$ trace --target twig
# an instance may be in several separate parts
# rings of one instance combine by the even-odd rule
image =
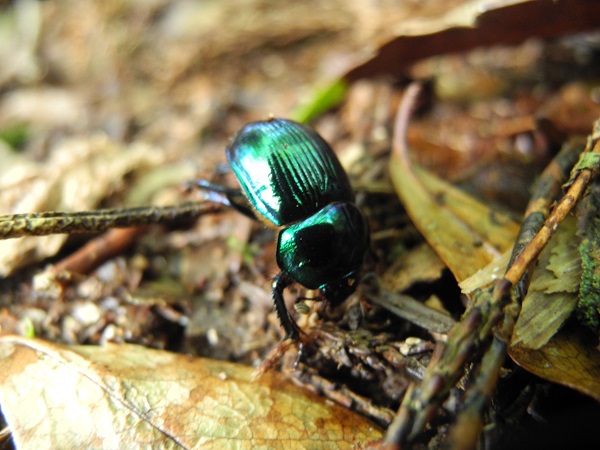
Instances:
[[[145,230],[145,227],[129,227],[124,229],[112,229],[105,233],[90,241],[76,251],[60,261],[51,267],[50,273],[56,275],[65,272],[81,274],[87,274],[102,263],[112,257],[120,254],[131,245],[137,236]]]
[[[106,230],[110,228],[124,228],[180,220],[188,220],[196,218],[204,214],[217,212],[221,209],[220,205],[211,203],[191,202],[179,205],[159,207],[155,206],[75,212],[46,212],[0,216],[0,239],[8,239],[26,236],[41,236],[58,234],[94,233]]]

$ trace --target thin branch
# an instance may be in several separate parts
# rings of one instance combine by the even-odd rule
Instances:
[[[41,236],[57,234],[97,233],[112,228],[124,228],[180,220],[187,220],[194,219],[204,214],[217,212],[221,209],[220,205],[209,203],[192,202],[179,205],[162,207],[150,206],[77,212],[46,212],[0,216],[0,239],[8,239],[26,236]]]

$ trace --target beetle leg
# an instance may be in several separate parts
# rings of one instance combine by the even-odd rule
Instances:
[[[221,204],[232,208],[254,220],[258,220],[254,212],[249,205],[245,204],[245,197],[241,191],[241,190],[223,186],[204,180],[197,180],[188,183],[187,188],[196,187],[207,191],[209,195],[209,201]]]
[[[292,284],[293,280],[292,280],[282,272],[279,272],[272,283],[272,291],[275,308],[282,327],[286,333],[284,340],[290,338],[296,342],[300,341],[300,331],[297,324],[295,322],[290,316],[287,310],[284,299],[283,292],[285,288]]]

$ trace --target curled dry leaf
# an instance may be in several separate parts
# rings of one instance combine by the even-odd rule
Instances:
[[[382,437],[382,431],[361,416],[306,392],[294,385],[278,373],[268,373],[256,381],[251,381],[253,368],[226,362],[188,357],[131,345],[110,345],[103,347],[81,346],[67,347],[36,340],[7,336],[0,340],[0,403],[15,444],[19,449],[68,448],[124,448],[145,448],[149,446],[175,448],[254,448],[261,446],[274,449],[307,448],[351,448]]]
[[[515,44],[532,37],[555,37],[570,33],[597,28],[598,20],[600,16],[600,3],[587,0],[553,1],[525,0],[469,0],[449,9],[445,3],[431,10],[445,13],[432,15],[425,19],[421,15],[381,31],[379,38],[380,44],[376,55],[369,55],[347,72],[345,78],[350,80],[384,74],[399,75],[406,71],[414,62],[431,56],[468,50],[477,47],[498,44]],[[390,37],[390,30],[395,33]]]

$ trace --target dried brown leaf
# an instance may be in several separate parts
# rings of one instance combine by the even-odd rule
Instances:
[[[422,244],[412,249],[396,261],[394,265],[387,270],[383,277],[382,281],[386,289],[395,292],[399,292],[407,290],[412,284],[419,283],[432,282],[440,278],[446,266],[427,244]]]
[[[594,346],[588,336],[586,336],[583,329],[576,329],[564,330],[557,334],[545,345],[539,349],[530,349],[521,344],[510,347],[509,353],[513,360],[530,372],[544,379],[564,385],[586,394],[600,401],[600,353]]]
[[[8,336],[0,339],[0,403],[17,448],[124,448],[146,448],[150,445],[165,448],[254,448],[261,446],[275,449],[302,448],[349,448],[382,437],[382,431],[361,416],[306,392],[291,383],[280,374],[271,372],[255,382],[251,381],[253,369],[242,365],[213,360],[193,358],[131,345],[97,347],[87,346],[66,347],[42,341]]]

